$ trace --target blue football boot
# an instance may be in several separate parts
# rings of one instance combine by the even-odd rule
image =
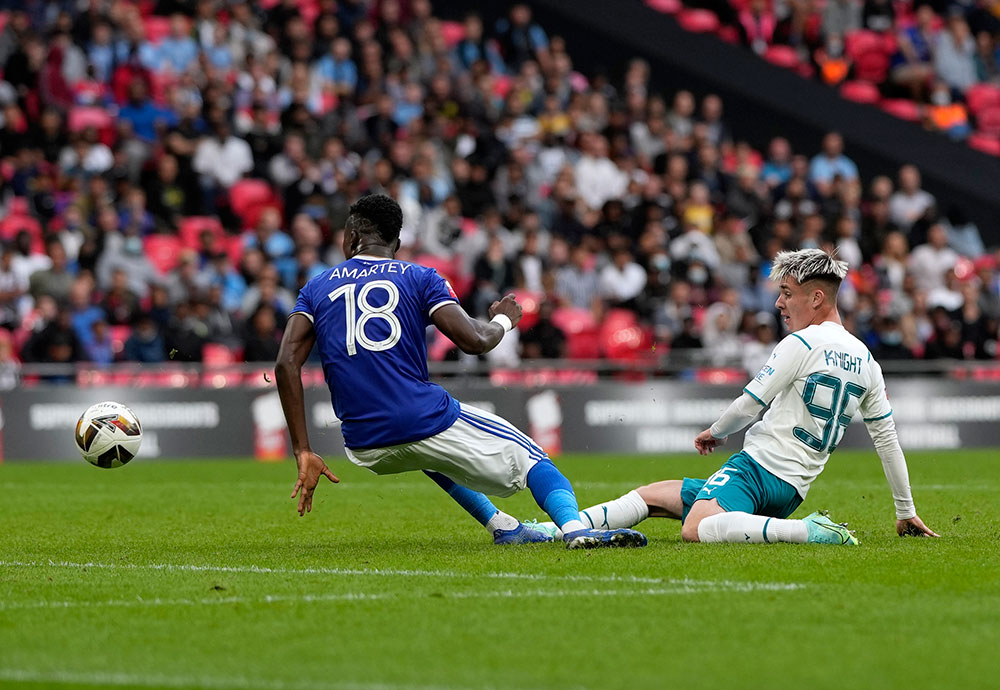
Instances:
[[[494,543],[498,545],[509,545],[548,542],[553,541],[553,537],[548,534],[523,523],[519,523],[517,527],[510,530],[497,529],[493,531]]]

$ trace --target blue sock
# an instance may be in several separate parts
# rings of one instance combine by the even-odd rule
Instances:
[[[439,473],[425,470],[424,473],[443,489],[463,508],[473,517],[484,526],[498,511],[494,504],[482,493],[473,491],[458,484],[446,476]]]
[[[580,520],[580,515],[576,498],[570,483],[550,461],[538,461],[529,471],[527,475],[527,484],[539,506],[546,512],[559,527],[572,520]]]

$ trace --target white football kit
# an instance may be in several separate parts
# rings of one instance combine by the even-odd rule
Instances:
[[[744,389],[745,395],[733,403],[711,430],[713,436],[721,438],[741,428],[764,407],[764,416],[746,431],[744,451],[769,472],[791,485],[804,499],[813,480],[820,474],[855,413],[860,412],[880,457],[895,500],[897,518],[904,519],[915,515],[904,456],[899,446],[881,369],[865,345],[838,324],[829,321],[808,327],[787,336],[776,346],[767,362]],[[757,405],[754,410],[747,396]]]

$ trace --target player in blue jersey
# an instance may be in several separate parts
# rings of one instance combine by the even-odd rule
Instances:
[[[385,195],[370,195],[352,205],[346,225],[344,244],[345,262],[313,278],[302,289],[285,331],[274,372],[298,467],[298,478],[291,497],[298,495],[299,515],[311,510],[312,496],[321,476],[339,481],[310,446],[305,423],[301,367],[315,344],[318,348],[335,412],[340,420],[348,459],[381,475],[421,469],[489,531],[497,544],[551,541],[551,537],[498,510],[483,492],[506,497],[526,487],[561,530],[568,548],[646,545],[646,537],[631,529],[599,530],[586,528],[580,518],[573,488],[540,447],[506,420],[453,399],[443,388],[430,382],[426,362],[426,327],[433,324],[465,352],[478,355],[493,349],[521,318],[521,308],[511,295],[490,306],[490,323],[472,319],[460,306],[448,283],[432,269],[394,259],[403,217],[397,203]]]

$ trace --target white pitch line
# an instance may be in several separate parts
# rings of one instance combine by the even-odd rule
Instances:
[[[78,601],[74,600],[25,602],[7,604],[0,601],[0,612],[47,609],[166,607],[203,606],[234,604],[251,604],[260,605],[290,603],[350,602],[355,603],[391,599],[397,600],[442,599],[464,600],[469,599],[510,599],[533,598],[670,596],[715,592],[744,591],[723,586],[696,586],[687,585],[662,588],[651,588],[631,590],[506,590],[482,592],[457,592],[428,594],[414,593],[404,595],[387,593],[375,594],[361,592],[320,595],[267,595],[260,597],[225,597],[193,599],[188,598],[166,599],[157,598],[147,599],[142,598],[96,601]]]
[[[215,690],[473,690],[457,686],[425,685],[401,683],[342,682],[313,680],[305,681],[250,678],[235,676],[224,677],[212,676],[184,676],[155,674],[141,675],[132,673],[59,671],[0,668],[0,681],[42,683],[50,685],[92,685],[106,687],[124,686],[133,687]],[[490,690],[490,686],[481,686],[474,690]]]
[[[736,591],[783,591],[803,589],[808,585],[797,583],[712,580],[703,581],[684,578],[659,578],[619,575],[596,576],[588,575],[550,575],[534,573],[504,572],[466,573],[454,571],[393,569],[355,569],[314,567],[297,569],[291,568],[274,568],[258,566],[223,566],[180,564],[123,564],[92,562],[17,561],[0,561],[0,567],[51,567],[56,568],[126,570],[148,570],[192,572],[211,572],[245,574],[275,574],[353,576],[446,578],[455,579],[504,579],[565,582],[622,583],[702,587],[723,587]]]

